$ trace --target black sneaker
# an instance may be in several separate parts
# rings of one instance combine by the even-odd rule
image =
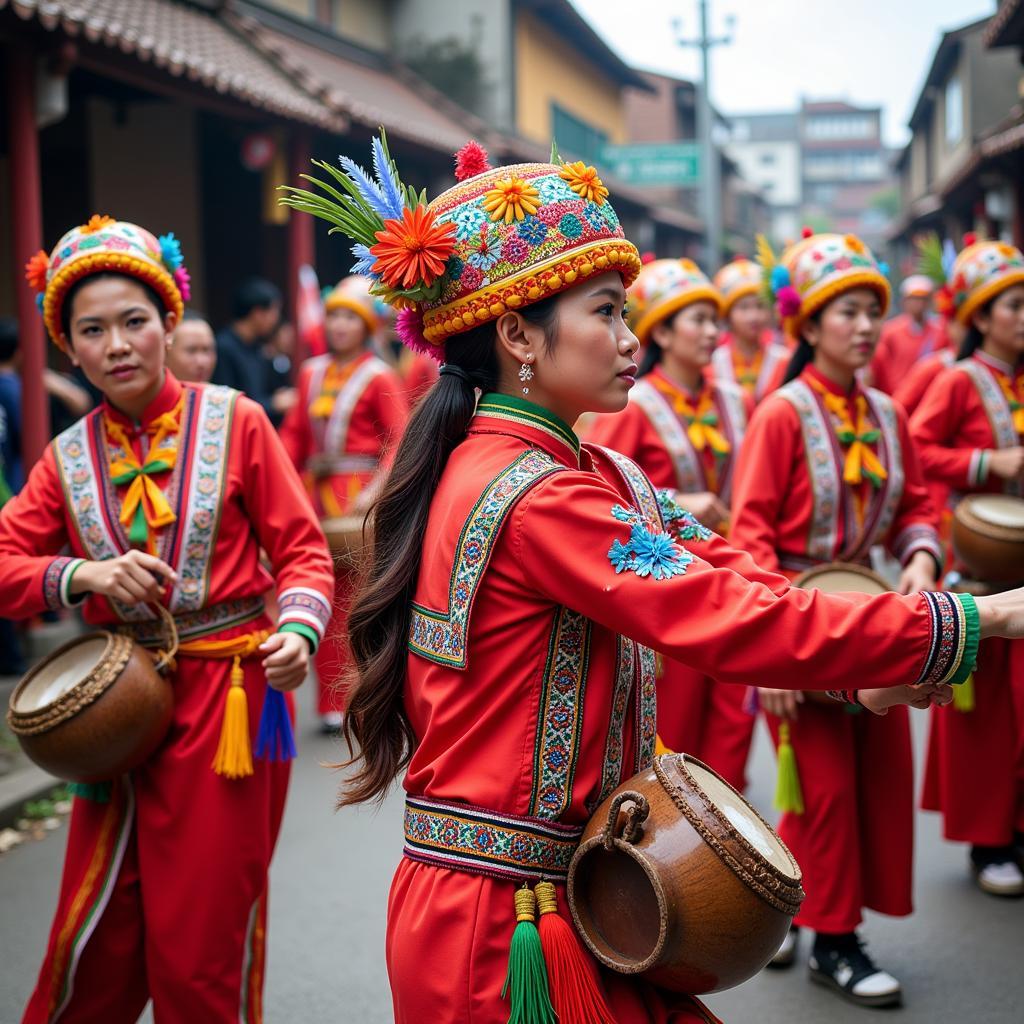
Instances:
[[[817,937],[809,963],[811,980],[830,988],[852,1002],[866,1007],[888,1007],[902,1005],[902,987],[893,976],[877,967],[868,954],[859,938],[854,934],[839,936]]]
[[[972,846],[970,853],[970,860],[972,872],[979,887],[988,894],[1003,897],[1019,897],[1024,895],[1024,872],[1015,847],[1011,845],[1004,847],[992,847]]]

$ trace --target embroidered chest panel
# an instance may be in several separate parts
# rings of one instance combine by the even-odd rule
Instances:
[[[171,600],[172,611],[193,611],[203,607],[209,588],[210,563],[220,517],[226,474],[231,415],[238,393],[224,387],[208,387],[201,390],[187,389],[180,430],[173,442],[181,446],[179,457],[162,488],[177,521],[161,530],[157,543],[157,556],[176,566],[180,579]],[[123,454],[119,445],[106,439],[101,414],[91,415],[71,426],[53,441],[55,458],[62,484],[68,514],[86,557],[92,560],[107,560],[123,554],[132,548],[119,518],[121,502],[108,470],[111,460]],[[118,615],[127,622],[153,618],[148,607],[113,604]]]
[[[670,456],[675,472],[677,490],[686,493],[693,493],[707,490],[707,481],[700,457],[689,440],[684,426],[667,400],[658,390],[645,380],[640,380],[633,389],[630,398],[645,414]]]
[[[468,661],[467,638],[472,608],[502,527],[515,504],[533,486],[546,476],[566,469],[541,450],[529,450],[521,455],[489,484],[473,507],[461,531],[456,547],[449,589],[448,608],[442,612],[413,603],[409,641],[410,650],[436,663],[463,670]]]
[[[982,365],[973,359],[965,359],[955,364],[955,368],[964,373],[970,378],[981,401],[992,431],[996,447],[1000,449],[1014,447],[1021,443],[1013,422],[1013,414],[1007,400],[994,376]],[[1006,481],[1003,488],[1006,493],[1021,495],[1024,489],[1019,481]]]
[[[311,418],[314,438],[320,452],[333,455],[344,454],[347,449],[347,441],[353,413],[355,408],[370,382],[388,370],[381,359],[370,358],[356,368],[343,384],[335,399],[331,413],[327,419]],[[314,365],[310,380],[309,398],[311,403],[316,401],[321,392],[326,374],[331,361],[331,356],[321,356]]]
[[[871,388],[865,391],[869,407],[880,431],[878,454],[888,474],[881,487],[873,493],[864,516],[863,529],[855,530],[854,494],[843,480],[843,455],[827,412],[806,381],[797,379],[784,386],[777,394],[792,405],[798,415],[812,495],[812,510],[805,555],[812,561],[830,561],[836,559],[855,561],[865,558],[872,545],[884,539],[891,526],[903,494],[905,479],[894,406],[889,397]]]

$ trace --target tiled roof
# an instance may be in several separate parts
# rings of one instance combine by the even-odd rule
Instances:
[[[487,129],[471,115],[457,108],[446,98],[406,69],[381,62],[380,66],[350,59],[251,17],[237,18],[238,27],[256,47],[331,109],[371,129],[383,124],[391,135],[454,153],[471,135],[484,136]]]
[[[0,10],[8,6],[23,20],[36,20],[44,29],[127,53],[174,76],[199,82],[221,94],[228,95],[273,114],[334,130],[343,128],[345,119],[295,82],[223,19],[196,7],[169,0],[0,0]]]

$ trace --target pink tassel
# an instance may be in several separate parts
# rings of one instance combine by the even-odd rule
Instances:
[[[799,312],[802,300],[798,291],[793,286],[785,286],[777,292],[777,306],[779,314],[783,317],[791,317],[795,315]]]
[[[395,325],[395,331],[400,341],[410,350],[427,355],[439,363],[444,362],[444,353],[443,346],[432,345],[425,337],[423,333],[423,320],[422,315],[416,307],[408,307],[400,310],[397,315]]]
[[[189,302],[191,297],[190,280],[190,276],[186,268],[182,266],[173,272],[173,278],[178,288],[184,302]]]

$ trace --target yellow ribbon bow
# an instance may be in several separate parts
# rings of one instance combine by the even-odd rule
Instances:
[[[873,447],[880,437],[880,430],[871,427],[867,419],[867,401],[863,395],[858,395],[854,402],[856,413],[856,426],[852,419],[847,398],[828,392],[823,395],[826,406],[839,420],[836,435],[847,451],[844,466],[844,482],[855,486],[860,485],[866,477],[877,490],[887,478],[887,471],[877,456]]]
[[[687,425],[687,434],[691,443],[696,451],[703,452],[706,447],[710,448],[716,458],[724,458],[731,450],[731,444],[718,429],[719,418],[714,406],[712,394],[708,389],[704,391],[698,401],[696,408],[688,400],[683,393],[669,383],[654,377],[653,381],[662,393],[671,399],[673,409]]]
[[[135,453],[128,434],[120,424],[105,416],[104,423],[108,440],[118,446],[119,452],[111,458],[109,468],[112,481],[116,486],[127,486],[128,490],[123,498],[119,520],[128,530],[128,539],[134,545],[146,545],[151,552],[155,549],[154,531],[175,522],[177,518],[162,491],[152,477],[172,470],[176,465],[178,454],[176,436],[180,428],[180,418],[184,401],[184,395],[174,409],[154,419],[144,430],[154,438],[145,462],[141,462]]]
[[[746,361],[738,350],[734,346],[732,355],[734,374],[737,383],[747,392],[752,395],[755,393],[762,367],[764,354],[763,349],[759,349],[751,361]]]
[[[314,399],[309,408],[310,417],[316,419],[328,419],[332,414],[337,397],[346,382],[353,372],[357,362],[355,360],[340,367],[336,362],[331,362],[325,372],[319,395]]]
[[[1019,435],[1024,435],[1024,404],[1021,393],[1022,382],[1018,379],[1012,382],[1002,373],[995,374],[1011,411],[1015,431]]]

